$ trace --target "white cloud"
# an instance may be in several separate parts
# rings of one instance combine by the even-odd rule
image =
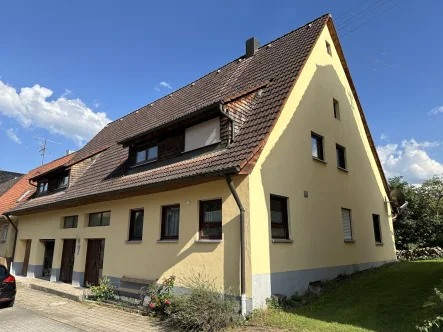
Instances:
[[[161,91],[163,89],[172,89],[172,86],[168,83],[164,81],[163,81],[159,83],[153,88],[157,91]]]
[[[10,128],[6,130],[6,133],[9,138],[13,141],[18,144],[21,144],[21,140],[18,138],[16,134],[12,128]]]
[[[95,99],[93,103],[94,108],[97,108],[101,106],[101,103],[96,101]]]
[[[443,113],[443,106],[438,106],[440,107],[436,107],[432,109],[432,110],[427,113],[430,115],[436,115],[440,113]]]
[[[73,92],[67,89],[64,94],[57,99],[53,100],[47,100],[53,95],[53,91],[37,84],[32,87],[27,87],[21,88],[19,93],[15,88],[4,83],[0,79],[0,114],[16,119],[24,128],[36,127],[43,128],[54,134],[58,134],[74,141],[80,146],[90,139],[107,124],[111,121],[104,112],[95,112],[92,110],[78,98],[69,99],[65,97]]]
[[[420,183],[434,175],[439,175],[443,174],[443,164],[433,159],[428,155],[427,150],[438,147],[442,144],[439,142],[418,142],[413,139],[402,141],[401,145],[390,143],[386,145],[377,147],[378,154],[386,175],[387,177],[400,176],[404,176],[406,180],[412,183]]]
[[[380,140],[384,140],[388,141],[388,136],[383,133],[380,135]]]

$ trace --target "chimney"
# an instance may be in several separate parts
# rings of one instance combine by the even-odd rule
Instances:
[[[259,42],[254,36],[246,41],[246,58],[253,56],[258,49],[260,45],[259,46]]]

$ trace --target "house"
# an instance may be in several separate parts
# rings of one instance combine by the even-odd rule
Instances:
[[[59,166],[70,160],[73,156],[69,155],[58,159],[45,165],[39,167],[32,170],[28,173],[24,175],[19,173],[6,172],[0,171],[0,180],[6,180],[2,183],[0,183],[0,261],[6,261],[8,265],[9,265],[14,255],[14,244],[16,241],[16,230],[18,223],[18,218],[11,216],[9,217],[4,213],[13,208],[28,198],[34,193],[36,184],[29,183],[30,178]]]
[[[264,305],[265,299],[275,293],[289,294],[306,290],[309,283],[381,265],[396,259],[388,186],[331,17],[325,15],[261,47],[255,37],[246,42],[246,54],[190,84],[109,124],[66,163],[30,179],[38,184],[37,193],[6,213],[19,219],[19,232],[13,267],[15,273],[37,278],[45,275],[53,281],[63,281],[74,285],[97,284],[101,276],[107,276],[116,284],[128,278],[154,280],[174,275],[178,277],[177,289],[186,288],[183,280],[199,273],[216,282],[222,292],[231,286],[242,297],[242,313]],[[128,281],[124,287],[141,287]]]

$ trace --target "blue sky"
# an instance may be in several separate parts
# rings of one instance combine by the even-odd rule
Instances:
[[[254,35],[264,44],[327,12],[335,19],[361,1],[191,1],[53,1],[2,1],[0,10],[0,169],[24,172],[40,165],[39,142],[34,136],[46,137],[61,144],[49,143],[47,161],[58,158],[68,149],[76,150],[104,125],[194,80],[243,54],[245,40]],[[338,32],[367,118],[388,176],[403,174],[414,183],[435,173],[443,173],[443,113],[441,19],[443,2],[436,0],[420,1],[404,0],[397,6],[345,36],[350,31],[402,0],[366,0],[360,7],[336,20],[336,25],[349,24]],[[368,7],[366,12],[346,23],[347,19]]]

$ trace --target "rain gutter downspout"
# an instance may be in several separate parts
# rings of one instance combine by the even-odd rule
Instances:
[[[226,181],[235,200],[237,204],[240,211],[240,231],[241,259],[240,263],[241,267],[241,313],[244,318],[246,315],[246,294],[245,287],[246,283],[245,276],[245,266],[246,262],[245,255],[245,238],[244,234],[245,228],[245,210],[242,204],[235,187],[230,176],[231,175],[226,175]]]
[[[231,136],[230,143],[232,143],[234,141],[235,137],[235,119],[231,116],[224,110],[224,106],[223,102],[220,102],[219,105],[219,110],[221,114],[227,118],[231,123]]]
[[[14,241],[13,246],[12,258],[11,265],[13,260],[14,261],[15,256],[16,246],[18,234],[18,229],[17,227],[10,218],[8,214],[4,214],[4,215],[10,224],[14,227],[15,231]]]

